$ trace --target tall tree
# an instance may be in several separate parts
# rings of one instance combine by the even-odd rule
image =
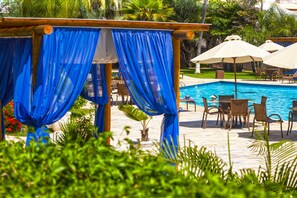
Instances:
[[[200,55],[201,53],[201,48],[203,40],[202,41],[203,37],[203,32],[202,30],[199,34],[199,38],[197,44],[197,55]],[[202,18],[201,23],[205,23],[207,8],[208,0],[204,0],[202,12]],[[196,66],[195,73],[200,73],[200,63],[197,63]]]
[[[260,45],[261,44],[270,37],[292,37],[297,36],[297,21],[295,16],[286,13],[276,5],[273,5],[271,8],[258,14],[256,22],[254,25],[249,25],[245,27],[240,31],[245,40],[256,45]]]

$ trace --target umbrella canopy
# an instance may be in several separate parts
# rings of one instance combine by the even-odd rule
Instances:
[[[283,49],[284,47],[278,44],[273,42],[273,41],[269,40],[266,40],[265,43],[264,43],[258,47],[264,50],[269,52],[273,52]]]
[[[275,67],[291,69],[297,68],[297,58],[296,54],[297,50],[297,43],[295,43],[284,48],[265,57],[264,58],[264,63],[268,65],[277,66]]]
[[[243,63],[255,61],[263,61],[263,57],[269,55],[268,51],[263,50],[256,46],[250,44],[244,41],[242,41],[241,37],[237,35],[231,35],[226,38],[224,42],[207,51],[192,59],[191,60],[192,62],[197,63],[207,64],[224,62],[225,63],[233,63],[234,65],[235,90],[235,96],[237,99],[237,94],[236,73],[236,63]]]

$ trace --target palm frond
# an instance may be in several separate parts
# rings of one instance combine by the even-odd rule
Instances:
[[[165,143],[161,145],[156,145],[157,151],[154,153],[158,153],[162,156],[165,156],[165,158],[169,163],[173,163],[177,165],[177,169],[183,174],[198,179],[205,176],[209,173],[216,174],[223,178],[227,178],[227,164],[220,158],[214,153],[210,151],[209,152],[205,146],[200,148],[196,145],[192,145],[192,141],[189,141],[188,145],[180,146],[176,149],[172,149],[172,145],[166,140]]]
[[[283,140],[275,143],[269,143],[268,135],[264,131],[264,137],[256,138],[255,142],[249,147],[254,151],[258,152],[258,155],[262,155],[265,162],[266,168],[265,170],[260,172],[258,176],[259,176],[260,181],[264,182],[268,182],[269,184],[274,185],[278,184],[279,188],[297,188],[297,148],[296,144],[292,142],[287,140]]]

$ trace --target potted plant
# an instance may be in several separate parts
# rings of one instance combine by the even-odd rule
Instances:
[[[152,118],[153,117],[149,116],[141,110],[138,108],[128,104],[124,105],[120,104],[118,108],[125,113],[125,115],[133,120],[140,122],[142,126],[141,135],[141,141],[147,141],[149,140],[148,135],[149,128],[147,127],[149,123]]]

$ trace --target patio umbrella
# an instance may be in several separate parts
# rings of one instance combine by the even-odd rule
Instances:
[[[236,68],[236,64],[239,63],[243,63],[255,61],[263,61],[263,57],[268,55],[270,54],[266,51],[261,49],[244,41],[242,41],[241,37],[237,35],[231,35],[226,38],[224,42],[207,51],[192,59],[191,60],[192,62],[197,63],[208,64],[224,62],[225,63],[233,63],[234,65],[235,92],[235,96],[237,99],[237,89]]]
[[[284,48],[265,57],[264,58],[264,63],[268,65],[277,66],[275,67],[291,69],[297,68],[297,58],[296,54],[297,50],[297,43],[295,43]]]
[[[274,41],[268,40],[266,40],[265,43],[264,43],[258,47],[269,52],[274,52],[284,48],[284,47],[278,44],[273,42]]]

